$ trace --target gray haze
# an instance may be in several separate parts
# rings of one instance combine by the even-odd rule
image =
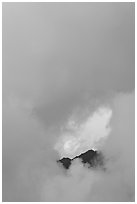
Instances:
[[[54,195],[53,200],[59,200],[68,201],[69,197],[67,194],[68,190],[63,191],[64,186],[70,186],[81,187],[75,192],[76,198],[70,191],[70,196],[74,197],[74,201],[134,201],[134,101],[135,71],[134,46],[135,42],[134,9],[134,3],[3,3],[2,16],[2,37],[3,45],[2,49],[3,71],[3,128],[2,132],[3,152],[3,201],[51,201],[50,195]],[[91,174],[80,166],[80,172],[85,175],[86,180],[79,184],[79,178],[75,178],[77,182],[73,183],[75,176],[75,171],[72,170],[71,179],[66,178],[64,171],[57,166],[56,161],[59,156],[53,147],[60,134],[60,129],[66,122],[71,115],[76,114],[80,121],[84,115],[94,112],[95,108],[103,104],[109,104],[114,112],[114,119],[112,119],[112,128],[114,125],[114,130],[102,150],[107,157],[117,158],[116,151],[122,156],[112,164],[108,161],[109,176],[94,172]],[[58,185],[62,180],[62,185],[60,191],[61,199],[54,185]],[[90,177],[97,177],[92,183],[87,183]],[[125,177],[122,176],[123,169],[128,169],[125,172]],[[87,193],[83,193],[86,185]],[[46,192],[48,192],[49,197],[46,197]],[[122,189],[124,185],[127,189]],[[92,193],[92,197],[87,195]]]

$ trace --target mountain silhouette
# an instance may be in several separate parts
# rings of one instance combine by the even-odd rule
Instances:
[[[61,163],[64,167],[65,169],[69,169],[70,166],[72,161],[78,158],[82,160],[80,161],[85,164],[88,164],[89,168],[91,167],[95,167],[99,165],[103,165],[103,156],[101,152],[96,151],[92,150],[88,150],[88,151],[77,156],[72,159],[68,158],[63,158],[57,161],[57,162]]]

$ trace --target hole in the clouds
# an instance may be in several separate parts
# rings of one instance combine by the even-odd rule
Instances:
[[[77,160],[75,159],[80,159],[81,161],[84,165],[86,164],[89,168],[92,167],[103,166],[104,161],[103,160],[103,156],[101,152],[96,151],[92,150],[90,150],[86,151],[86,152],[79,155],[71,159],[71,158],[64,157],[61,159],[56,162],[58,162],[62,164],[65,169],[69,169],[69,168],[71,165],[72,161]]]
[[[67,125],[68,129],[67,131],[63,131],[62,135],[59,138],[54,148],[59,152],[61,159],[57,161],[62,164],[64,168],[68,169],[73,161],[77,159],[80,159],[82,163],[90,168],[91,167],[103,166],[103,157],[102,153],[98,150],[110,133],[111,131],[111,127],[109,126],[110,120],[112,116],[112,111],[110,108],[100,107],[82,123],[78,125],[75,121],[71,120],[70,120]]]
[[[100,149],[100,147],[105,141],[111,131],[111,127],[109,126],[110,120],[112,116],[112,110],[109,108],[100,107],[82,123],[78,124],[72,120],[69,121],[67,125],[68,129],[64,131],[63,131],[54,147],[54,149],[58,151],[60,155],[61,158],[68,158],[72,159],[81,154],[89,150],[93,150],[93,152],[97,152],[96,149]]]

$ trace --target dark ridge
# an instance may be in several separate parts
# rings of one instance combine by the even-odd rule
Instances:
[[[57,161],[57,162],[61,163],[64,167],[64,168],[69,169],[70,166],[72,161],[78,158],[81,159],[82,163],[87,164],[89,165],[89,169],[91,167],[95,167],[101,165],[102,167],[103,163],[103,156],[101,152],[96,151],[92,150],[88,150],[88,151],[77,156],[72,159],[68,158],[63,158]]]
[[[63,167],[64,166],[67,170],[71,164],[71,159],[67,158],[61,158],[63,159],[56,161],[62,163]]]

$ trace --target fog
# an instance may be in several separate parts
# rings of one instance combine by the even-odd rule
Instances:
[[[3,201],[121,201],[134,201],[134,128],[135,124],[134,111],[135,67],[134,46],[135,42],[134,23],[134,3],[8,3],[4,2],[2,8],[2,68],[2,158],[2,179]],[[98,169],[89,169],[83,166],[79,160],[74,161],[68,171],[67,171],[55,161],[61,158],[59,152],[54,148],[61,136],[65,134],[65,128],[71,129],[69,125],[68,121],[74,120],[77,124],[85,124],[88,118],[92,117],[95,111],[101,107],[109,107],[112,111],[112,116],[109,122],[110,131],[106,139],[97,146],[102,152],[105,157],[105,164],[106,170]]]

